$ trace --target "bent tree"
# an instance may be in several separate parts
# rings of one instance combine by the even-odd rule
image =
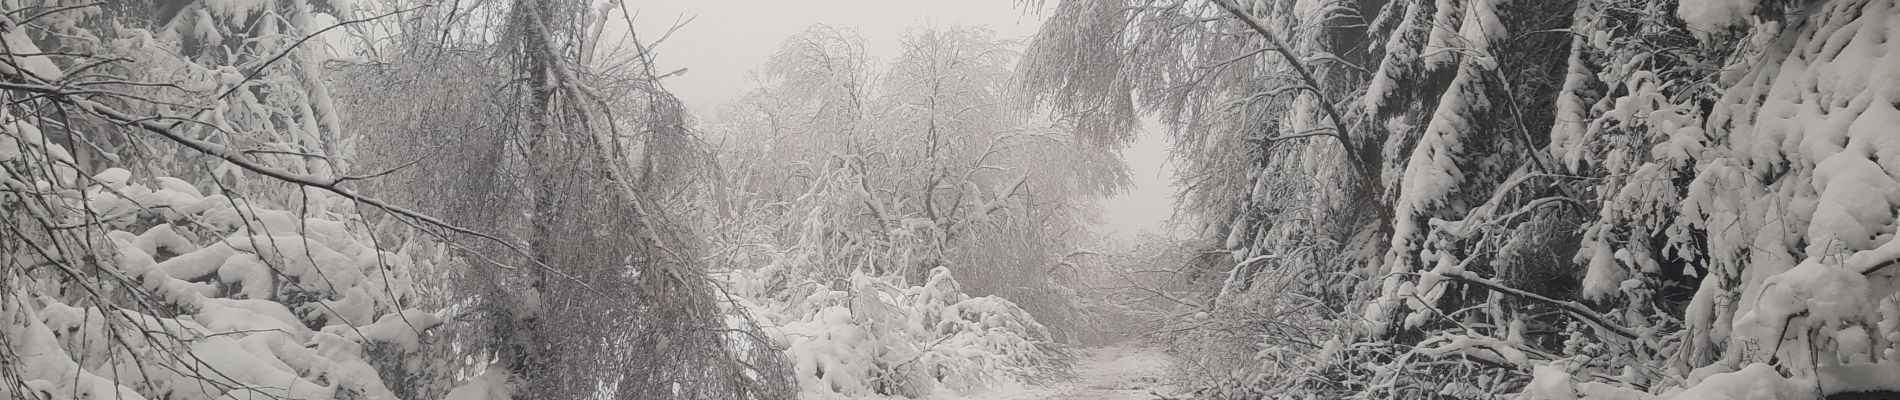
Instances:
[[[568,1],[461,4],[394,2],[363,4],[289,1],[10,4],[4,30],[5,133],[0,137],[7,233],[0,238],[6,256],[1,394],[6,398],[504,397],[510,392],[579,397],[601,394],[627,398],[784,398],[791,391],[774,349],[720,308],[693,244],[653,192],[682,189],[663,175],[690,173],[672,150],[683,145],[679,102],[658,85],[645,49],[599,49],[607,18],[628,11]],[[324,53],[304,46],[331,30],[361,42],[350,61],[325,63]],[[481,93],[392,106],[393,90],[421,85],[436,95]],[[391,85],[331,85],[330,74]],[[318,11],[343,21],[320,29],[311,18]],[[357,153],[357,143],[388,145]],[[479,167],[444,173],[458,162]]]

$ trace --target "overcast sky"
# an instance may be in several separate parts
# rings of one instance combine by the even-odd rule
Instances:
[[[639,0],[626,3],[635,10],[642,40],[655,40],[677,20],[696,18],[656,48],[660,71],[688,68],[686,75],[667,78],[665,85],[702,116],[757,85],[747,74],[771,56],[785,38],[818,23],[854,29],[865,39],[869,55],[883,63],[899,55],[899,35],[905,28],[925,22],[947,25],[982,25],[993,29],[1001,38],[1026,39],[1035,33],[1040,18],[1017,7],[1017,0]],[[1162,229],[1162,223],[1172,212],[1170,173],[1165,167],[1165,141],[1156,133],[1145,133],[1142,139],[1123,152],[1134,174],[1135,189],[1104,203],[1105,229],[1116,237],[1131,240],[1139,232]]]
[[[818,23],[858,29],[871,56],[886,62],[898,55],[898,35],[906,28],[926,21],[944,25],[980,25],[992,28],[1003,38],[1026,38],[1034,33],[1040,21],[1014,6],[1017,0],[639,0],[626,3],[639,15],[636,21],[643,39],[654,40],[678,19],[697,18],[657,48],[662,71],[685,66],[690,69],[688,75],[667,80],[667,86],[692,106],[709,110],[754,86],[746,73],[766,60],[785,38]]]

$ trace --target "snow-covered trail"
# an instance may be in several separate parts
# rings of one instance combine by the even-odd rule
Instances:
[[[1173,390],[1165,384],[1174,360],[1160,349],[1151,347],[1104,347],[1081,350],[1075,368],[1077,380],[1057,384],[1047,387],[1032,387],[1020,392],[988,398],[1010,400],[1150,400],[1160,398],[1153,393],[1169,394]]]

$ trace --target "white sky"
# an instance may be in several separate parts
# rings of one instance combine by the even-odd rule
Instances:
[[[1168,145],[1165,135],[1157,123],[1144,123],[1146,129],[1129,148],[1123,150],[1124,160],[1128,163],[1132,180],[1135,185],[1129,192],[1109,199],[1103,203],[1104,227],[1113,237],[1131,243],[1143,232],[1165,235],[1177,230],[1167,227],[1167,221],[1172,214],[1175,206],[1174,189],[1170,186],[1176,169],[1167,159]]]
[[[642,40],[655,40],[678,19],[697,18],[657,47],[659,71],[689,68],[685,75],[666,78],[665,85],[702,116],[756,86],[748,73],[769,58],[785,38],[817,23],[853,28],[866,40],[867,50],[873,58],[886,62],[898,55],[899,35],[905,28],[925,22],[947,25],[986,25],[1004,38],[1025,39],[1035,33],[1040,18],[1017,7],[1017,0],[628,0],[627,6],[634,9]],[[1164,167],[1165,141],[1158,133],[1147,133],[1124,152],[1136,185],[1130,192],[1103,202],[1106,233],[1131,242],[1140,231],[1163,231],[1163,222],[1173,211],[1172,191],[1168,185],[1173,170]]]
[[[818,23],[857,29],[872,57],[889,61],[898,54],[898,35],[906,28],[926,21],[946,25],[986,25],[1005,38],[1026,38],[1034,33],[1040,21],[1015,7],[1016,0],[628,0],[627,5],[637,13],[636,23],[644,40],[656,40],[675,20],[698,17],[657,49],[661,70],[669,71],[679,67],[690,68],[688,75],[667,79],[667,87],[696,109],[710,110],[754,86],[746,72],[764,63],[785,38]]]

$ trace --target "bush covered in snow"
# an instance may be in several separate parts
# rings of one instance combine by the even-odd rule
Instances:
[[[758,357],[744,329],[719,330],[721,314],[688,227],[669,219],[698,182],[692,172],[704,162],[680,101],[659,85],[646,49],[596,49],[604,30],[634,44],[632,22],[635,11],[589,1],[477,2],[306,0],[71,1],[0,1],[0,99],[0,250],[0,399],[127,398],[217,399],[505,398],[512,392],[544,397],[697,398],[783,398],[794,392],[780,358]],[[460,322],[448,335],[425,335],[448,317]]]
[[[876,395],[920,397],[941,391],[970,393],[1000,386],[1051,381],[1066,374],[1069,357],[1052,339],[1048,330],[1013,302],[996,296],[971,297],[963,293],[947,268],[932,269],[927,282],[919,286],[904,286],[902,277],[875,277],[854,273],[835,290],[822,283],[809,281],[792,285],[782,291],[758,292],[759,282],[772,276],[741,270],[728,275],[744,307],[758,317],[772,341],[782,346],[794,365],[796,376],[805,398],[847,398]]]
[[[141,179],[122,169],[111,169],[89,178],[55,182],[38,180],[48,191],[17,190],[30,175],[15,173],[41,155],[63,153],[63,149],[25,137],[34,127],[15,121],[1,138],[21,140],[29,156],[1,161],[0,179],[13,189],[3,201],[14,234],[2,237],[9,250],[0,307],[0,333],[10,367],[0,371],[4,398],[37,397],[9,391],[24,390],[49,398],[107,398],[234,399],[258,397],[395,399],[364,348],[379,345],[395,354],[417,351],[422,334],[443,321],[436,314],[414,309],[410,267],[416,246],[393,252],[380,249],[360,230],[351,228],[351,214],[301,215],[221,194],[203,195],[195,186],[173,178]]]

